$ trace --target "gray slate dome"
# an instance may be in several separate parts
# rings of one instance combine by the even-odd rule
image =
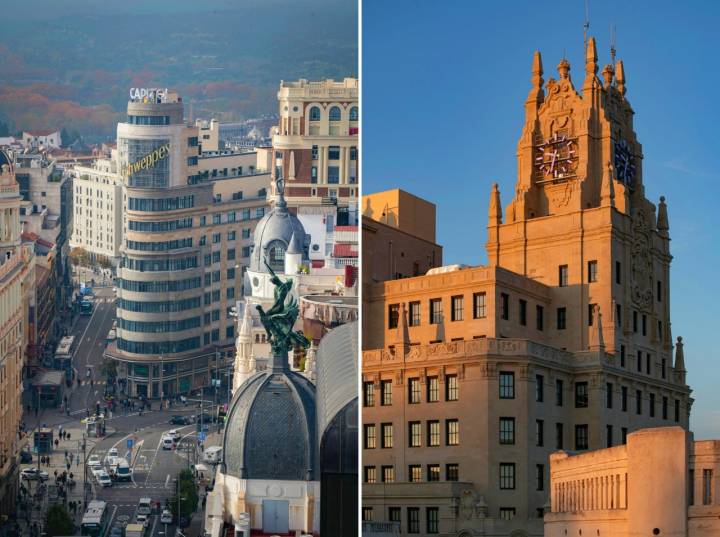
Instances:
[[[279,373],[261,372],[248,379],[238,390],[232,401],[224,433],[222,473],[241,479],[259,479],[304,481],[315,480],[318,456],[315,402],[315,386],[301,374],[289,370]]]
[[[278,199],[274,207],[257,223],[254,235],[253,248],[251,255],[250,270],[256,272],[267,272],[263,258],[267,258],[268,262],[274,271],[284,272],[284,254],[289,248],[292,241],[301,246],[304,263],[308,258],[308,251],[309,239],[300,220],[288,211],[287,204],[284,197],[283,179],[278,179],[276,183],[278,192]]]

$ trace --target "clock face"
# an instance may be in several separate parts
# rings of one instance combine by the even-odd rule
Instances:
[[[552,180],[565,178],[574,176],[577,165],[577,149],[576,140],[568,137],[567,135],[561,135],[556,132],[552,137],[538,145],[536,149],[535,165],[542,175],[542,180]]]
[[[631,151],[630,147],[625,140],[616,141],[614,148],[615,152],[614,166],[615,164],[616,176],[618,181],[630,187],[634,186],[635,173],[636,169],[635,162],[635,158]]]

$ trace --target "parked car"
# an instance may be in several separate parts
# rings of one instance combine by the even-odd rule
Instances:
[[[88,466],[90,466],[101,465],[101,461],[99,457],[99,456],[93,454],[89,456],[87,462]]]
[[[202,421],[202,423],[206,424],[215,422],[215,416],[206,412],[205,412],[196,417],[196,422],[198,422]]]
[[[163,510],[160,518],[160,522],[163,524],[172,524],[173,520],[172,512],[166,509],[164,510]]]
[[[172,437],[176,443],[179,441],[182,436],[180,432],[178,430],[174,429],[167,432],[166,435]]]
[[[191,418],[187,416],[175,415],[170,418],[169,423],[172,425],[187,425],[192,423],[192,419]]]
[[[39,470],[36,468],[27,468],[21,471],[21,478],[27,480],[38,480],[45,481],[49,479],[49,475],[46,471]]]

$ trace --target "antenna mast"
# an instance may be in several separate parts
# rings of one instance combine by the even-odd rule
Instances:
[[[610,50],[612,65],[614,66],[615,62],[616,52],[615,46],[616,40],[616,36],[615,25],[611,25],[610,30]]]
[[[589,0],[585,0],[585,21],[583,25],[584,35],[584,47],[585,55],[587,54],[588,36],[588,31],[590,27],[589,16]]]

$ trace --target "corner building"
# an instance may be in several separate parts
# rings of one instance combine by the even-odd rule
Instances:
[[[518,175],[514,196],[503,217],[499,189],[494,184],[490,195],[486,267],[438,267],[421,276],[369,285],[363,358],[363,505],[364,527],[371,536],[394,522],[403,534],[462,536],[543,536],[543,515],[549,508],[549,454],[558,449],[585,451],[623,444],[628,434],[636,429],[672,425],[687,429],[691,403],[680,337],[675,361],[670,326],[669,289],[670,240],[667,207],[662,197],[657,206],[645,197],[641,146],[634,133],[622,61],[604,67],[599,80],[595,41],[589,39],[581,93],[574,86],[566,59],[558,64],[558,78],[544,83],[540,53],[535,53],[524,126],[518,144]]]

